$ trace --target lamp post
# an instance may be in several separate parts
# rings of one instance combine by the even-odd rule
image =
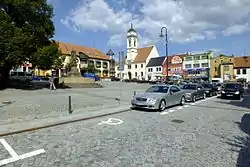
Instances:
[[[115,71],[115,62],[113,57],[114,55],[114,53],[110,48],[109,51],[105,54],[111,57],[110,66],[111,64],[110,70],[110,74],[111,72],[113,77],[115,74],[114,75]]]
[[[165,52],[167,60],[166,69],[167,67],[167,73],[166,80],[168,83],[168,31],[167,27],[162,27],[161,30],[160,37],[163,38],[165,37],[165,50],[166,48]]]

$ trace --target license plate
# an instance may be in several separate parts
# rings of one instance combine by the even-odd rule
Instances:
[[[225,96],[234,96],[229,94],[227,95]]]

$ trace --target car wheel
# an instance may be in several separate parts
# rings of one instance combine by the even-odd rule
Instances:
[[[214,93],[210,91],[209,95],[211,98],[214,94]]]
[[[206,97],[206,93],[204,93],[202,99],[205,99]]]
[[[158,110],[160,111],[164,111],[166,107],[166,103],[165,100],[161,100],[159,104]]]
[[[241,100],[241,97],[243,96],[240,95],[236,97],[238,99],[236,100]]]
[[[180,105],[184,105],[186,101],[185,97],[184,96],[181,98]]]
[[[193,95],[192,101],[195,102],[196,102],[196,95]]]

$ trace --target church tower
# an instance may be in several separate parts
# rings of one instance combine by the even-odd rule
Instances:
[[[138,39],[136,31],[134,28],[132,23],[131,22],[131,26],[127,33],[127,61],[129,61],[133,62],[138,53],[137,54],[138,44]]]

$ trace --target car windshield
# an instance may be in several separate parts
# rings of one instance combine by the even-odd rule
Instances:
[[[188,84],[186,85],[184,85],[182,89],[187,89],[196,90],[196,85]]]
[[[169,88],[168,86],[153,86],[149,88],[145,91],[147,92],[160,93],[167,93]]]
[[[205,88],[213,88],[213,84],[203,84],[202,86]]]
[[[225,83],[224,88],[233,89],[239,89],[240,87],[240,85],[238,84],[226,84]]]
[[[218,80],[212,80],[213,83],[218,83],[220,81]]]

